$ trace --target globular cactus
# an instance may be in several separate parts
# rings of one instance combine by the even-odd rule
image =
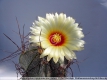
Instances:
[[[38,17],[39,20],[34,22],[32,26],[31,28],[30,26],[31,32],[31,33],[29,37],[29,42],[27,38],[27,42],[24,42],[24,38],[26,38],[26,36],[24,36],[24,30],[23,31],[23,35],[21,35],[19,26],[17,18],[16,19],[18,26],[20,38],[21,38],[22,48],[18,47],[9,37],[5,35],[8,39],[9,39],[16,45],[18,49],[16,52],[18,51],[22,51],[19,53],[21,53],[19,59],[19,63],[20,67],[24,72],[22,75],[22,77],[66,77],[67,72],[66,72],[69,67],[70,69],[70,65],[74,63],[74,62],[72,61],[77,59],[75,54],[74,51],[79,51],[83,49],[84,47],[85,42],[82,40],[80,39],[84,37],[84,35],[81,28],[77,25],[79,24],[74,22],[76,21],[71,17],[66,17],[66,14],[60,13],[61,14],[55,13],[55,15],[53,14],[46,14],[46,18]],[[12,57],[17,54],[13,53],[11,55]],[[24,43],[28,43],[27,44],[28,47],[26,49],[26,44]],[[24,25],[23,28],[24,29]]]
[[[32,42],[34,48],[33,49],[31,45],[29,48],[31,49],[28,51],[27,51],[23,54],[21,54],[19,61],[21,66],[25,69],[26,74],[22,76],[31,77],[65,77],[66,75],[66,69],[70,66],[69,64],[75,59],[77,59],[75,54],[74,51],[79,51],[83,49],[84,47],[85,42],[82,40],[80,39],[84,37],[84,35],[82,31],[82,28],[80,28],[78,23],[75,23],[75,20],[71,17],[66,17],[66,14],[62,13],[59,14],[57,13],[53,14],[46,14],[46,18],[38,17],[38,21],[33,22],[33,24],[31,28],[30,26],[31,32],[30,30],[31,34],[29,37],[30,45]]]

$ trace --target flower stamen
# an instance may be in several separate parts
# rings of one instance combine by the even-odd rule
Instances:
[[[58,33],[53,33],[55,34],[51,34],[49,39],[52,45],[53,44],[54,46],[58,46],[61,45],[64,41],[63,40],[63,36],[62,35]]]
[[[56,43],[57,44],[61,42],[61,34],[60,36],[57,32],[56,34],[52,35],[51,42]]]

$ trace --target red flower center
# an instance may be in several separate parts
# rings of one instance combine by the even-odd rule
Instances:
[[[49,37],[49,39],[50,43],[54,45],[55,46],[60,46],[65,42],[65,38],[64,35],[58,32],[54,32],[56,33],[52,33]]]

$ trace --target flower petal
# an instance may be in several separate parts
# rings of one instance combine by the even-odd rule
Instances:
[[[35,35],[40,35],[40,30],[36,29],[32,27],[30,27],[31,31],[30,32]]]
[[[83,47],[79,47],[73,44],[66,44],[65,46],[71,50],[79,51],[83,50]]]
[[[64,58],[65,54],[62,47],[59,47],[60,52],[59,55],[61,61],[64,62]]]
[[[53,60],[56,64],[58,61],[60,52],[57,46],[55,49],[54,58],[53,56]]]
[[[72,55],[70,51],[65,47],[63,47],[64,53],[65,53],[65,57],[68,61],[69,60],[72,58]]]
[[[50,46],[52,47],[52,49],[50,53],[47,57],[47,61],[51,61],[50,60],[53,56],[55,51],[54,47]]]
[[[41,46],[44,48],[46,48],[52,45],[47,41],[45,40],[41,42]]]
[[[46,48],[42,54],[40,55],[40,59],[41,58],[48,55],[49,54],[50,54],[53,48],[54,47],[49,46],[51,47]]]
[[[39,38],[41,37],[37,36],[29,36],[30,40],[30,42],[35,42],[33,43],[40,42],[40,39]]]

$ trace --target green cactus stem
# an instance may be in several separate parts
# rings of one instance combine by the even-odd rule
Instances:
[[[40,52],[39,54],[37,47],[36,49],[32,49],[28,51],[27,51],[23,54],[20,55],[19,61],[20,65],[23,69],[25,73],[25,74],[22,75],[22,77],[66,77],[66,68],[61,67],[59,62],[56,63],[55,64],[53,60],[50,60],[48,63],[46,59],[48,57],[40,58]]]

